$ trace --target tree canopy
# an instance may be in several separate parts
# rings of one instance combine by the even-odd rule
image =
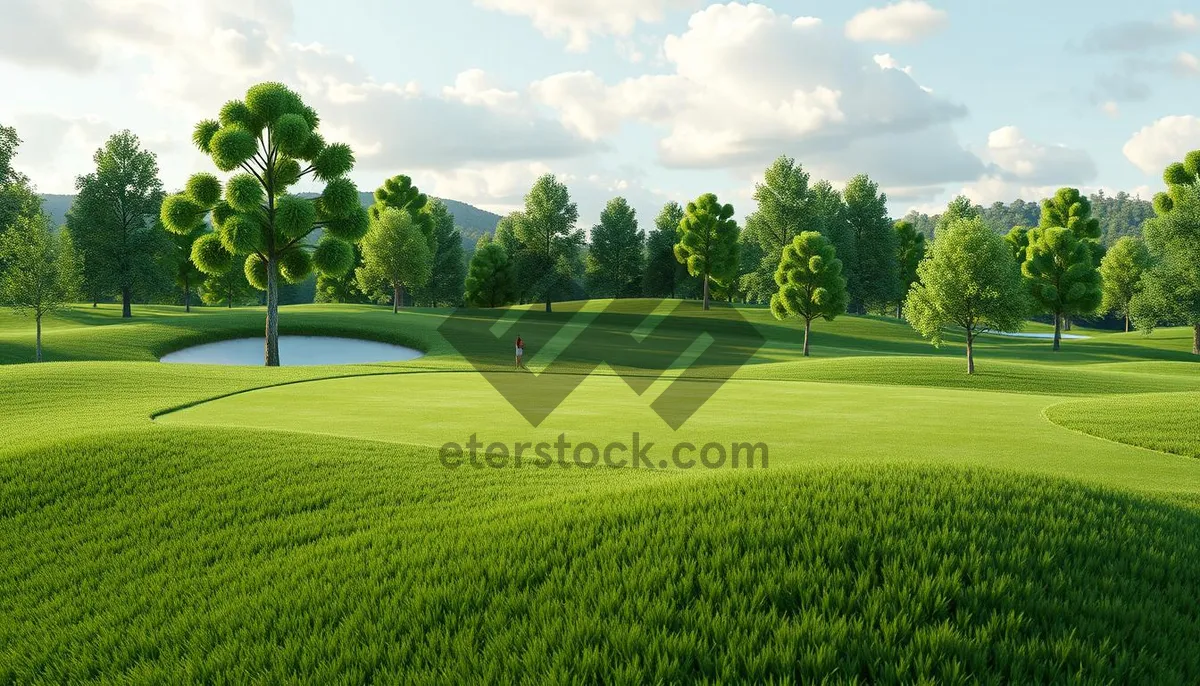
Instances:
[[[1143,240],[1129,236],[1124,236],[1118,240],[1103,258],[1100,268],[1103,292],[1103,298],[1101,307],[1103,311],[1115,313],[1124,319],[1126,332],[1130,331],[1131,311],[1131,303],[1142,287],[1142,279],[1145,273],[1152,265],[1151,255]]]
[[[784,248],[779,266],[774,277],[779,290],[770,299],[771,312],[779,320],[798,316],[804,321],[805,329],[803,355],[809,357],[811,324],[814,319],[821,318],[831,321],[846,311],[848,297],[842,264],[837,258],[832,242],[818,232],[808,231],[795,236],[790,244]]]
[[[609,201],[601,214],[600,221],[591,231],[591,240],[586,261],[589,293],[596,297],[633,297],[640,292],[644,263],[645,233],[639,230],[635,211],[624,198],[618,197]]]
[[[896,301],[898,315],[902,310],[903,304],[913,284],[917,283],[918,279],[917,269],[925,257],[926,249],[926,240],[924,234],[918,232],[912,223],[904,220],[899,220],[894,227],[897,239],[897,260],[900,272],[900,283],[901,287]]]
[[[411,213],[405,210],[385,207],[377,212],[372,211],[371,227],[362,242],[363,265],[357,269],[356,280],[363,291],[372,295],[378,300],[385,301],[390,297],[395,313],[403,306],[405,288],[414,288],[428,284],[432,269],[432,253],[429,246],[429,239]]]
[[[979,333],[987,331],[1012,332],[1020,329],[1028,310],[1027,292],[1016,264],[1002,238],[988,227],[981,218],[957,220],[946,226],[933,243],[930,256],[918,266],[918,283],[913,286],[904,308],[905,316],[916,331],[937,346],[942,345],[947,327],[959,327],[965,332],[968,374],[975,373],[974,342]]]
[[[736,277],[739,265],[738,244],[739,228],[735,219],[733,205],[721,204],[716,195],[708,192],[686,206],[674,250],[676,258],[681,264],[685,264],[690,275],[701,278],[703,291],[703,309],[708,310],[710,306],[710,287],[713,282],[728,286]]]
[[[851,267],[854,275],[851,279],[850,302],[857,312],[864,313],[872,308],[883,307],[897,299],[900,289],[900,276],[897,258],[898,252],[897,237],[887,211],[887,195],[879,191],[878,185],[864,174],[851,179],[843,192],[846,220],[854,239],[855,260]]]
[[[1094,263],[1094,241],[1080,240],[1070,228],[1038,228],[1030,231],[1027,257],[1021,268],[1034,300],[1042,311],[1053,316],[1055,321],[1054,350],[1060,350],[1063,319],[1067,317],[1092,314],[1097,311],[1102,301],[1101,277]]]
[[[265,362],[269,366],[279,366],[278,331],[279,280],[296,285],[314,272],[341,276],[354,267],[354,244],[360,242],[369,228],[369,215],[360,202],[357,187],[346,177],[356,161],[349,145],[326,142],[320,133],[317,112],[285,85],[267,82],[249,88],[243,100],[231,100],[221,108],[219,120],[204,120],[196,126],[192,140],[222,173],[237,172],[224,183],[211,173],[196,173],[187,183],[185,191],[162,202],[162,222],[172,233],[187,233],[210,214],[215,231],[196,240],[193,252],[194,263],[207,274],[218,275],[228,270],[235,257],[245,256],[245,276],[252,286],[266,292]],[[288,189],[309,176],[325,185],[316,200],[288,193]],[[320,227],[325,233],[314,246],[306,239]]]
[[[516,294],[516,281],[515,274],[507,253],[502,244],[492,240],[485,234],[480,239],[470,262],[465,282],[464,299],[467,305],[474,307],[493,308],[508,304],[514,301]]]
[[[0,255],[7,267],[0,275],[0,303],[12,308],[19,314],[34,317],[36,330],[35,347],[35,361],[42,362],[42,320],[44,316],[58,310],[76,297],[80,278],[78,260],[68,231],[55,235],[46,215],[22,216],[0,236]]]
[[[583,230],[577,229],[578,207],[571,200],[568,188],[550,173],[539,178],[525,198],[525,211],[511,216],[512,228],[519,243],[517,272],[523,283],[522,291],[532,298],[544,301],[546,312],[552,311],[552,301],[569,292],[573,281],[581,267],[580,251],[584,243]]]

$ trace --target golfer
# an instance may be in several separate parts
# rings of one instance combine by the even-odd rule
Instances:
[[[517,368],[525,368],[523,361],[524,343],[521,337],[518,335],[515,345],[515,360]]]

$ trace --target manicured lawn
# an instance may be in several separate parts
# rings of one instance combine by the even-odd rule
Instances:
[[[813,360],[798,359],[801,331],[757,307],[739,310],[767,340],[758,355],[676,432],[649,407],[671,378],[660,379],[640,397],[604,367],[534,429],[436,333],[446,312],[339,306],[284,307],[281,332],[361,336],[421,348],[428,356],[403,364],[274,369],[159,364],[158,355],[196,343],[262,333],[262,310],[136,308],[133,322],[82,305],[47,325],[47,365],[0,365],[0,682],[259,683],[678,682],[1197,683],[1200,672],[1200,465],[1188,427],[1200,426],[1200,370],[1179,330],[1127,335],[1090,332],[1055,356],[1047,342],[993,338],[978,345],[979,375],[966,377],[960,341],[935,351],[902,323],[882,317],[847,317],[815,327]],[[771,455],[767,469],[648,467],[561,467],[445,468],[437,450],[446,441],[517,442],[629,442],[635,430],[659,462],[678,443],[767,443]],[[32,327],[0,314],[0,362],[31,358]],[[590,305],[566,303],[522,323],[538,344]],[[691,337],[707,315],[688,305],[661,324],[668,336]],[[529,375],[530,396],[545,392]]]

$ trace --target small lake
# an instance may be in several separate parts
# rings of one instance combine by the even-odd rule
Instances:
[[[405,361],[421,357],[423,352],[399,345],[349,338],[314,336],[279,336],[281,366],[341,365]],[[166,363],[177,363],[260,366],[264,365],[264,338],[257,337],[222,341],[186,348],[163,356],[160,361]]]
[[[987,332],[993,335],[1011,337],[1052,340],[1054,337],[1054,333],[1037,333],[1015,332],[1004,333],[1002,332]],[[1075,340],[1088,339],[1088,336],[1077,335],[1062,333],[1060,336],[1062,340]]]

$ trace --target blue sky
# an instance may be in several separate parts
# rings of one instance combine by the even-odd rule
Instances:
[[[16,95],[0,101],[0,121],[15,125],[26,142],[18,162],[44,192],[70,192],[73,177],[88,170],[91,153],[111,132],[130,127],[158,155],[167,187],[176,187],[206,163],[188,144],[191,125],[258,80],[280,79],[300,90],[323,113],[327,137],[350,141],[360,155],[355,180],[366,190],[395,173],[408,173],[424,190],[502,212],[515,208],[538,173],[554,172],[570,184],[587,225],[612,195],[626,195],[647,221],[663,203],[714,191],[746,213],[753,210],[753,185],[767,164],[780,153],[794,156],[817,176],[840,184],[855,173],[868,173],[887,190],[896,216],[913,207],[933,211],[963,191],[980,202],[1039,197],[1062,185],[1150,194],[1159,188],[1161,166],[1200,146],[1200,12],[1179,2],[971,1],[826,2],[791,0],[713,5],[693,0],[442,0],[438,2],[217,0],[185,6],[163,0],[7,0],[0,12],[0,77]]]

